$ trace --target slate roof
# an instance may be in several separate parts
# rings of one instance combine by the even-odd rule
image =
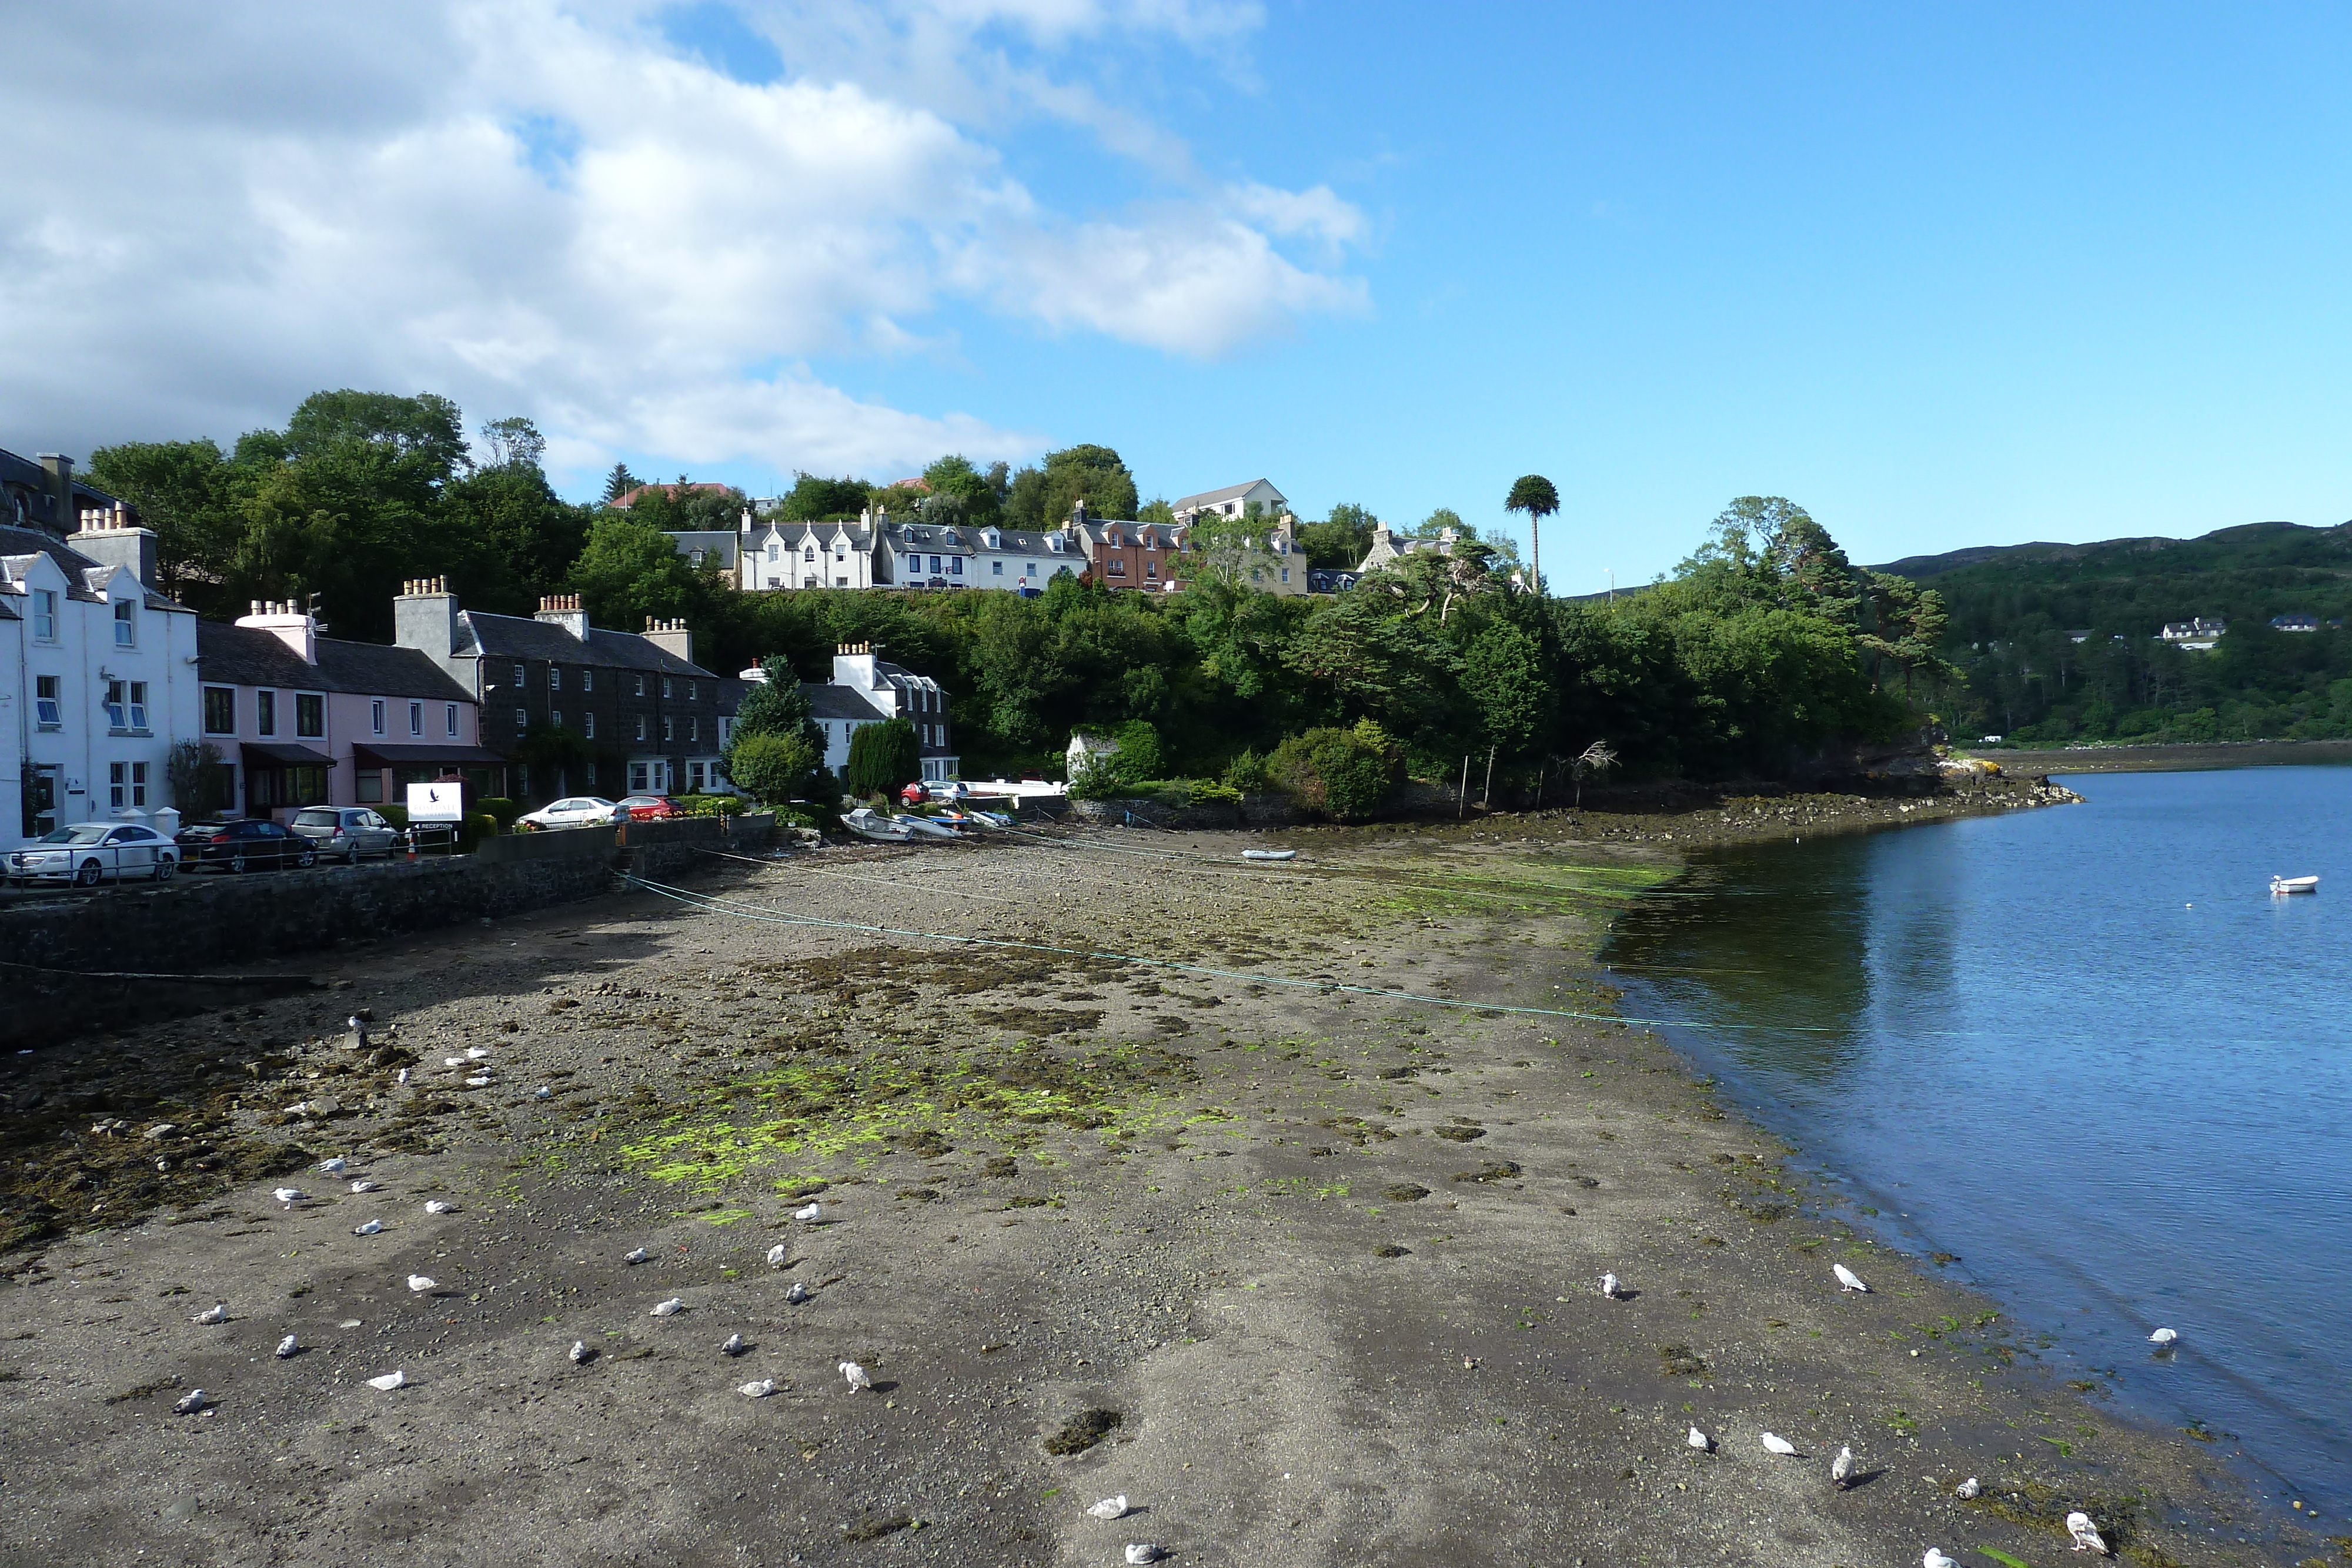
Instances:
[[[678,530],[668,534],[680,554],[689,555],[698,550],[708,557],[716,557],[719,566],[730,569],[736,565],[739,534],[735,529],[722,530]]]
[[[472,703],[474,697],[419,650],[326,638],[317,639],[318,665],[307,664],[288,643],[269,631],[199,620],[197,643],[200,678],[208,683]]]
[[[467,611],[460,612],[453,656],[535,659],[566,664],[650,671],[677,675],[716,679],[712,672],[674,655],[641,635],[592,627],[584,643],[562,625],[529,618]]]
[[[1244,483],[1226,486],[1183,497],[1175,502],[1172,509],[1182,510],[1211,506],[1236,498],[1260,485],[1274,488],[1269,481],[1262,477]]]
[[[15,506],[12,493],[23,495],[27,509],[26,524],[40,531],[43,520],[58,536],[75,531],[79,519],[75,517],[56,518],[51,476],[39,463],[0,448],[0,497],[7,497],[5,521],[14,525]],[[77,507],[111,508],[118,498],[76,478],[71,483]]]
[[[48,555],[68,579],[68,598],[96,603],[101,598],[93,585],[112,570],[73,549],[65,539],[39,528],[0,526],[0,561],[5,561],[12,577],[20,579],[35,555]],[[194,613],[185,607],[150,588],[144,589],[144,607],[161,611]]]
[[[883,716],[875,707],[859,697],[852,688],[824,683],[803,682],[801,689],[812,705],[813,716],[819,719],[847,720],[880,720]]]

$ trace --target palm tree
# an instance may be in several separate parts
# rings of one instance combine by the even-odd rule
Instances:
[[[1517,479],[1511,487],[1506,502],[1506,510],[1526,512],[1529,517],[1533,560],[1532,572],[1536,591],[1543,592],[1540,561],[1539,528],[1541,518],[1557,512],[1559,505],[1558,492],[1550,481],[1540,475],[1526,475]]]

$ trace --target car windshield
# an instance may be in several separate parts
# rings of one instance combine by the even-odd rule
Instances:
[[[296,825],[325,826],[331,827],[340,825],[340,814],[332,810],[314,810],[299,811],[295,820]]]
[[[57,830],[41,837],[37,841],[43,843],[87,845],[101,842],[108,830],[101,824],[82,824]]]

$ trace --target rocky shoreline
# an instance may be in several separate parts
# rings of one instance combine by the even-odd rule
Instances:
[[[2048,1560],[2079,1505],[2137,1563],[2256,1563],[2326,1550],[2312,1541],[2241,1546],[2243,1493],[2198,1444],[2130,1426],[2049,1376],[1990,1305],[1840,1223],[1764,1136],[1613,1009],[1589,956],[1611,916],[1703,833],[1763,835],[1919,821],[1895,802],[1799,796],[1758,811],[1615,812],[1291,835],[1301,860],[1272,870],[1240,862],[1256,836],[1089,831],[1059,844],[835,851],[337,956],[336,989],[14,1059],[5,1082],[9,1216],[43,1215],[1,1259],[14,1312],[0,1365],[17,1418],[0,1437],[13,1551],[47,1562],[353,1563],[398,1552],[433,1561],[1096,1563],[1150,1541],[1181,1563],[1916,1562],[1927,1545]],[[1108,1524],[1083,1511],[1119,1492],[1142,1511]],[[1864,1485],[1830,1484],[1838,1448],[1854,1449]],[[1841,1291],[1833,1260],[1874,1287]]]

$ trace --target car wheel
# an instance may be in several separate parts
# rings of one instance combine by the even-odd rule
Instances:
[[[100,864],[95,858],[83,863],[77,871],[73,879],[75,885],[93,888],[100,883],[102,873]]]
[[[306,849],[297,853],[295,862],[298,868],[309,868],[317,865],[319,855],[315,849]]]
[[[163,856],[156,862],[153,873],[153,879],[159,883],[172,880],[176,875],[177,862],[173,857]]]
[[[247,872],[247,856],[240,851],[229,856],[226,862],[226,869],[231,874],[241,875]]]

